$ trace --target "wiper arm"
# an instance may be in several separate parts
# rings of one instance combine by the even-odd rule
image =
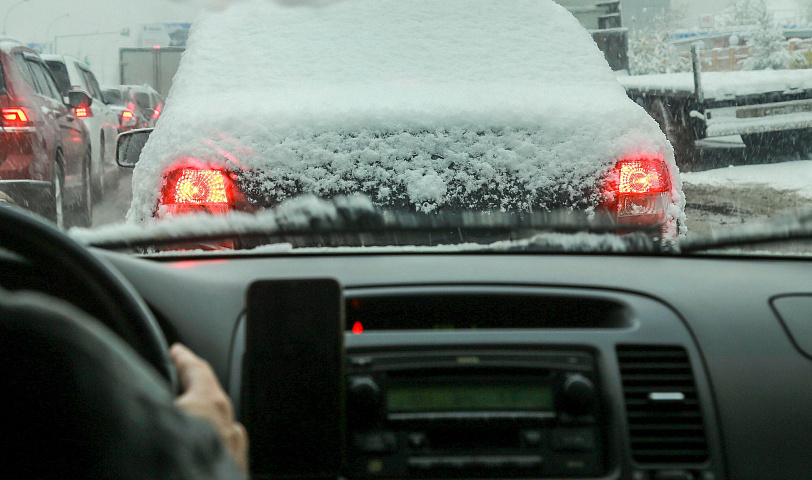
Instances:
[[[573,233],[612,234],[635,232],[648,239],[651,245],[643,245],[646,241],[636,240],[629,243],[646,251],[657,251],[659,243],[650,239],[659,236],[658,227],[634,227],[619,225],[608,217],[598,214],[588,215],[584,212],[543,212],[511,214],[500,212],[466,212],[429,214],[382,211],[356,199],[336,199],[329,201],[310,199],[297,199],[274,210],[263,211],[256,214],[236,213],[224,217],[204,216],[192,216],[160,221],[142,227],[131,225],[72,232],[76,239],[90,246],[113,250],[135,250],[176,245],[210,244],[222,241],[235,241],[244,247],[287,242],[294,238],[306,246],[361,246],[378,243],[376,237],[390,245],[407,244],[416,238],[430,238],[429,244],[470,242],[477,243],[477,236],[486,236],[491,241],[528,238],[540,232],[569,234]]]

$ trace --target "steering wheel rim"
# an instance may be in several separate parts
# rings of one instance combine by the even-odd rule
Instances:
[[[157,321],[143,300],[130,283],[109,263],[91,254],[87,249],[53,226],[15,207],[3,206],[0,210],[0,248],[21,256],[35,265],[47,265],[49,272],[59,272],[61,276],[70,278],[82,283],[80,289],[90,296],[81,302],[92,306],[91,311],[78,305],[83,310],[99,320],[131,346],[168,382],[173,392],[178,392],[178,381],[176,369],[169,355],[167,341]],[[64,299],[75,304],[71,298]]]

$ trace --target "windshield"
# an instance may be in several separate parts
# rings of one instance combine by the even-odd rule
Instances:
[[[10,152],[0,140],[0,193],[6,202],[33,211],[91,245],[137,246],[140,252],[170,251],[169,236],[188,249],[263,249],[266,254],[278,250],[382,247],[540,249],[634,254],[727,249],[730,254],[804,255],[812,251],[812,113],[812,7],[802,0],[610,0],[186,0],[141,0],[137,4],[99,0],[68,0],[52,7],[45,18],[36,1],[23,0],[0,7],[8,39],[0,41],[0,51],[7,92],[0,92],[0,104],[35,113],[73,87],[64,63],[47,58],[48,54],[68,55],[80,61],[87,85],[104,85],[102,101],[69,107],[76,123],[55,115],[46,131],[45,151]],[[4,127],[20,127],[30,120],[4,111]],[[292,211],[310,221],[286,223]]]

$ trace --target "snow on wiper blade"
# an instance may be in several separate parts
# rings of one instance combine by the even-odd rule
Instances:
[[[750,246],[762,244],[776,243],[795,240],[812,240],[812,212],[806,212],[802,214],[798,214],[763,223],[753,223],[741,226],[732,231],[721,233],[714,233],[685,239],[674,246],[675,253],[692,253],[713,250],[719,250],[742,246]]]
[[[481,243],[528,238],[539,232],[605,234],[635,231],[650,239],[659,235],[659,229],[654,227],[634,228],[619,225],[606,216],[576,212],[505,213],[501,212],[463,212],[428,214],[378,210],[366,197],[341,197],[328,201],[308,196],[291,200],[274,209],[254,213],[235,212],[225,216],[191,215],[155,221],[144,225],[117,225],[92,229],[73,229],[70,233],[78,241],[87,245],[112,250],[126,250],[177,245],[202,245],[225,241],[235,242],[235,248],[250,248],[265,244],[287,242],[299,247],[319,246],[412,245],[432,245],[470,242]]]

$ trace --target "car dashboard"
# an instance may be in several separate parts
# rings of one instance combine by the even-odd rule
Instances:
[[[149,304],[170,342],[182,341],[209,361],[234,401],[237,413],[252,435],[252,466],[256,478],[482,478],[729,479],[806,478],[812,470],[812,355],[812,277],[808,260],[762,258],[496,254],[355,254],[141,258],[102,251],[95,252],[122,272]],[[342,356],[299,359],[299,366],[285,371],[261,346],[275,338],[256,318],[279,316],[286,319],[278,335],[293,331],[295,315],[284,309],[324,303],[322,296],[340,302]],[[315,281],[334,281],[341,296],[317,288],[277,309],[249,290],[264,282]],[[309,384],[313,387],[310,412],[295,419],[297,406],[274,394],[275,389]],[[325,372],[337,373],[337,387],[324,389],[318,377]],[[294,428],[298,421],[304,434],[283,432],[287,439],[267,432]],[[293,378],[292,383],[263,384],[263,378]],[[249,362],[267,366],[248,375]]]

